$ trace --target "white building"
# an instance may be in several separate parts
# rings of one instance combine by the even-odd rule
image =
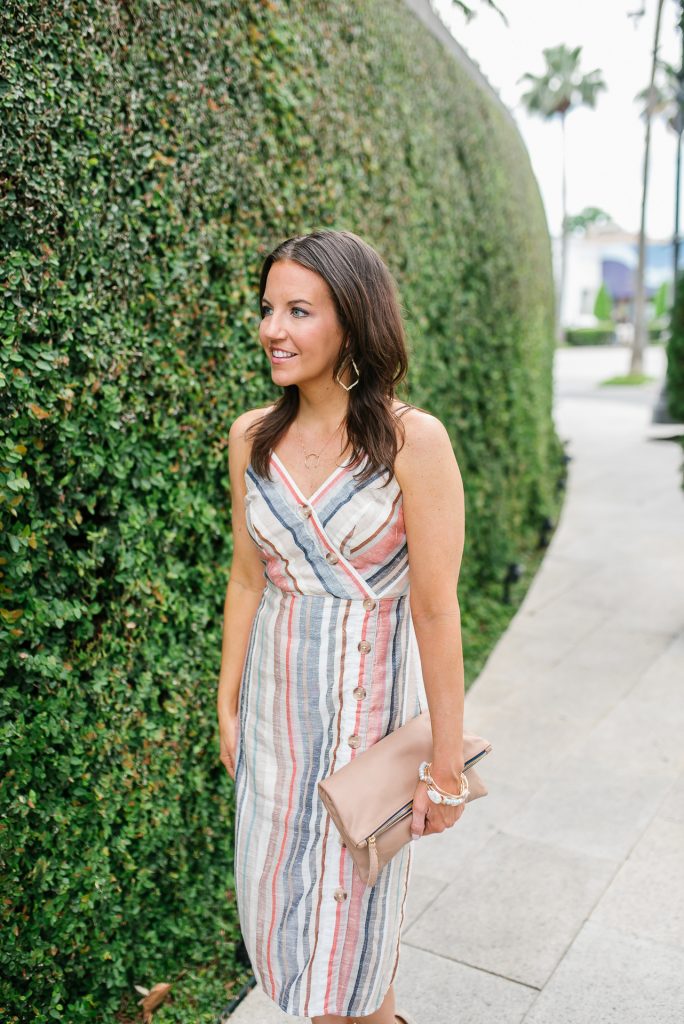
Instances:
[[[561,322],[564,327],[594,326],[596,322],[593,312],[595,299],[603,282],[613,300],[613,317],[616,323],[634,323],[634,285],[638,260],[638,235],[626,232],[613,222],[590,225],[585,233],[572,235],[568,238],[565,294],[561,314]],[[673,263],[672,240],[647,240],[646,261],[646,298],[652,298],[664,281],[668,284],[670,302],[672,297]],[[556,281],[559,281],[561,242],[560,238],[552,238]],[[680,255],[680,268],[684,259],[684,246]]]

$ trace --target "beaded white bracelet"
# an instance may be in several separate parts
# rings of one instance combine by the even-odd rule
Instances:
[[[460,784],[461,788],[459,794],[451,794],[438,787],[431,775],[431,764],[424,760],[419,767],[419,778],[427,784],[427,793],[430,800],[437,804],[443,804],[451,806],[457,806],[465,803],[469,794],[469,790],[468,781],[466,776],[462,771],[460,777]]]

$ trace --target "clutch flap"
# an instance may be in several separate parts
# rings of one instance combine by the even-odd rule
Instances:
[[[429,711],[424,711],[373,744],[318,784],[319,793],[339,829],[343,821],[346,840],[355,845],[364,845],[368,837],[378,831],[391,818],[411,803],[418,781],[418,769],[421,762],[432,759],[433,749],[432,734]],[[463,748],[465,767],[467,771],[469,761],[474,764],[491,749],[491,745],[480,737],[464,733]]]

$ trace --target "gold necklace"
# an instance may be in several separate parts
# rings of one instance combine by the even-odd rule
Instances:
[[[304,463],[308,471],[315,470],[319,464],[320,456],[344,422],[345,422],[346,416],[335,429],[322,448],[318,453],[314,452],[307,453],[302,439],[298,424],[294,421],[298,436],[300,445],[304,454]]]

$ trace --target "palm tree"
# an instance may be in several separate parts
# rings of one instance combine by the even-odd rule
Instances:
[[[581,47],[570,49],[563,45],[542,50],[548,66],[540,77],[527,72],[518,81],[528,80],[532,87],[520,99],[530,113],[538,114],[548,120],[557,115],[561,118],[562,136],[562,205],[563,217],[561,235],[561,252],[560,275],[556,309],[556,341],[561,344],[563,337],[560,319],[565,287],[568,227],[567,223],[565,118],[568,111],[582,105],[595,108],[598,91],[607,87],[598,68],[584,75],[580,72],[579,63]]]

